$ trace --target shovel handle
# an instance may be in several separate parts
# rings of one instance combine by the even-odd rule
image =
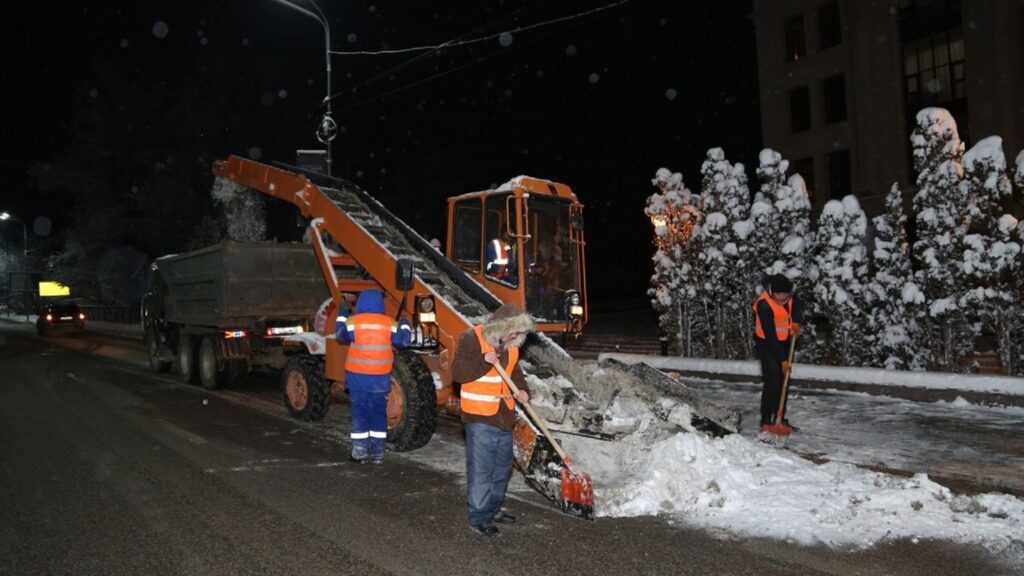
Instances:
[[[567,465],[571,465],[568,457],[557,441],[550,432],[544,422],[536,413],[529,403],[521,404],[528,414],[544,435],[553,446],[556,452]],[[514,394],[518,394],[519,390],[512,380],[501,365],[496,363],[493,366]]]
[[[794,355],[797,335],[791,333],[791,341],[789,349],[788,360],[789,370],[786,371],[781,392],[780,403],[777,415],[777,422],[781,423],[785,409],[786,401],[786,393],[788,388],[788,384],[792,370],[792,363]]]

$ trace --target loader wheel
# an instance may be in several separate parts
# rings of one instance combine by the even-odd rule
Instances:
[[[180,380],[186,383],[193,383],[197,380],[196,343],[194,338],[190,336],[182,336],[179,341],[179,345],[177,365],[177,373]]]
[[[387,411],[388,421],[388,440],[395,451],[408,451],[424,446],[431,438],[436,428],[437,408],[436,392],[432,375],[418,355],[409,351],[396,351],[392,376],[392,387],[388,397]]]
[[[149,327],[146,331],[145,338],[150,368],[155,372],[160,373],[165,373],[169,371],[172,365],[171,361],[164,360],[160,356],[159,341],[158,343],[157,335],[153,329]]]
[[[229,367],[223,362],[218,362],[217,355],[217,344],[214,336],[204,336],[199,347],[198,362],[198,370],[200,381],[203,387],[209,390],[217,390],[224,386],[228,378]]]
[[[326,414],[330,406],[330,384],[325,378],[323,372],[323,362],[317,357],[303,354],[290,357],[282,373],[283,400],[291,415],[295,418],[302,421],[316,421],[322,419]]]

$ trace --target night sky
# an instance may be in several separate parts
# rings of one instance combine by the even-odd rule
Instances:
[[[446,196],[484,189],[522,173],[568,183],[586,206],[591,303],[642,298],[650,272],[650,226],[642,211],[654,173],[661,165],[682,172],[691,189],[699,188],[699,167],[708,146],[724,146],[729,159],[753,165],[760,145],[755,42],[750,1],[702,3],[635,0],[586,16],[468,46],[412,54],[332,57],[332,108],[342,132],[334,143],[335,175],[359,183],[427,237],[444,234]],[[0,206],[30,223],[40,215],[52,219],[51,242],[80,217],[81,191],[45,189],[40,179],[62,160],[92,146],[91,140],[122,123],[132,135],[121,145],[131,157],[158,157],[195,188],[209,187],[209,161],[232,154],[294,163],[295,149],[320,147],[313,134],[325,92],[323,33],[318,22],[269,0],[187,1],[173,2],[24,3],[14,7],[4,25],[6,38],[21,39],[22,58],[11,58],[3,111]],[[606,6],[614,0],[446,2],[320,1],[331,23],[332,49],[377,51],[481,37]],[[166,202],[187,213],[199,206],[165,191]],[[0,229],[9,245],[21,229],[9,225]],[[145,252],[172,252],[178,247],[150,243]],[[107,110],[91,125],[82,119],[97,108]],[[110,186],[132,186],[130,178],[111,178]]]

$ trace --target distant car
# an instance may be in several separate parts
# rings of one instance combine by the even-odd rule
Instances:
[[[76,303],[69,302],[60,302],[46,305],[40,312],[36,323],[37,333],[41,336],[56,332],[78,332],[84,330],[85,324],[85,315]]]

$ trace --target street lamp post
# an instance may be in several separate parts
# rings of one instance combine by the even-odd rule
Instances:
[[[336,134],[336,124],[331,115],[331,74],[330,33],[329,24],[325,15],[313,0],[308,0],[316,12],[297,5],[288,0],[273,0],[276,2],[317,20],[323,26],[325,37],[326,87],[326,95],[323,102],[326,107],[326,112],[318,125],[316,134],[319,140],[327,146],[327,175],[332,175],[332,141]]]
[[[27,258],[28,254],[27,245],[27,228],[24,223],[24,222],[14,217],[9,213],[5,211],[5,212],[0,213],[0,221],[8,221],[15,222],[21,225],[23,229],[23,255]]]

